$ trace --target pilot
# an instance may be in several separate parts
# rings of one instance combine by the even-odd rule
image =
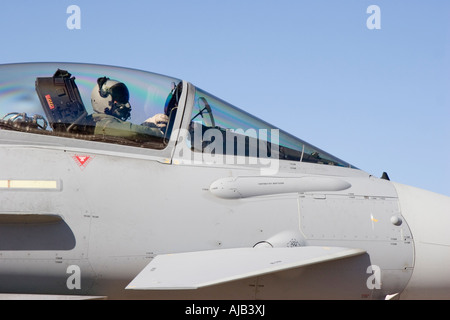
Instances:
[[[91,96],[91,101],[94,112],[92,119],[95,123],[95,129],[94,134],[99,135],[115,136],[132,139],[147,140],[149,136],[163,137],[165,128],[167,126],[168,118],[165,114],[158,114],[148,119],[141,125],[137,125],[127,121],[131,115],[131,106],[129,102],[129,93],[128,89],[124,83],[104,77],[97,79],[97,84],[92,91]]]

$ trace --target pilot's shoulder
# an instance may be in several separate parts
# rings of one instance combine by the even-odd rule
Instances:
[[[113,116],[106,114],[97,113],[93,113],[91,116],[93,121],[96,122],[107,121],[114,121],[120,123],[124,122],[123,121]]]

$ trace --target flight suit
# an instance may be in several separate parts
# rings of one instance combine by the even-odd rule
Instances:
[[[120,137],[133,140],[149,140],[149,136],[154,137],[163,137],[163,134],[159,128],[147,126],[133,124],[133,123],[121,120],[113,116],[105,114],[96,114],[92,114],[92,119],[95,123],[95,128],[94,135],[103,135],[107,136]]]

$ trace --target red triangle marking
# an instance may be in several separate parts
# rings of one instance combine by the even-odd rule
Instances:
[[[75,155],[74,158],[80,167],[85,167],[91,158],[91,156],[82,155]]]
[[[80,165],[84,165],[85,162],[89,160],[90,157],[88,156],[76,156],[77,159],[80,164]]]

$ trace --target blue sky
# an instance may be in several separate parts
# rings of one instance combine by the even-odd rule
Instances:
[[[450,1],[384,0],[307,1],[295,0],[233,0],[149,1],[59,0],[45,1],[17,0],[2,3],[0,7],[0,24],[3,44],[0,53],[0,63],[47,61],[88,62],[138,68],[184,79],[376,176],[386,171],[393,180],[450,196]],[[66,11],[71,4],[81,8],[81,29],[69,30],[66,23],[70,15]],[[368,30],[366,22],[371,15],[365,12],[371,4],[380,7],[381,29]]]

